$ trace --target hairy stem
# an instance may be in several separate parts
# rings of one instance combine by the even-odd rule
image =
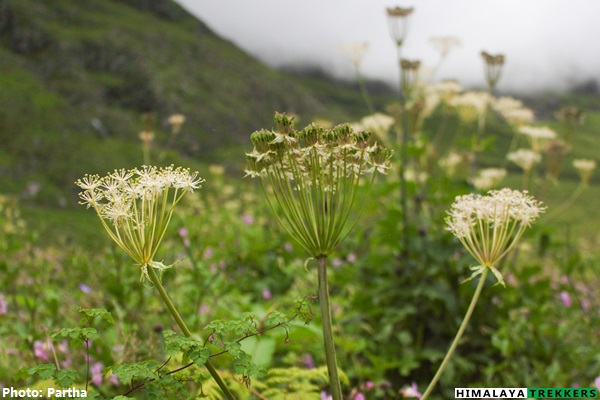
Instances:
[[[484,268],[480,278],[480,280],[464,318],[454,339],[443,361],[422,397],[421,400],[426,400],[429,396],[443,372],[447,364],[451,358],[467,326],[485,282],[487,274],[489,268]]]
[[[327,256],[321,256],[317,258],[318,264],[318,274],[319,300],[322,322],[322,326],[328,373],[330,384],[330,388],[333,400],[342,400],[342,395],[340,382],[338,373],[335,349],[333,337],[329,294],[327,278]]]
[[[148,270],[151,281],[154,284],[166,306],[185,336],[189,337],[193,336],[181,317],[164,288],[153,267],[149,267]],[[235,400],[235,398],[222,379],[212,364],[207,360],[205,366],[225,395],[230,400]]]

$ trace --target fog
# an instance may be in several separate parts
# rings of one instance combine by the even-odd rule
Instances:
[[[378,0],[218,0],[176,0],[220,35],[272,67],[319,67],[336,77],[354,79],[353,65],[340,49],[347,44],[367,42],[369,47],[361,63],[361,71],[366,77],[397,84],[397,69],[395,47],[389,35],[385,7],[414,7],[405,44],[402,49],[403,57],[421,60],[426,67],[434,67],[441,57],[431,44],[430,38],[436,36],[455,36],[462,44],[450,52],[435,76],[434,80],[457,79],[465,86],[484,86],[483,62],[479,54],[483,49],[492,54],[504,53],[507,61],[497,88],[501,91],[525,92],[557,88],[562,89],[593,79],[600,80],[600,3],[596,0],[424,0],[396,3]]]

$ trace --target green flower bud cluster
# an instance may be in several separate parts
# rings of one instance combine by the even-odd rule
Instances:
[[[247,160],[246,176],[256,177],[260,179],[270,204],[281,223],[313,257],[329,254],[349,232],[352,224],[347,223],[360,183],[372,184],[375,172],[384,173],[389,169],[392,152],[371,141],[370,132],[356,132],[347,125],[341,125],[327,131],[314,124],[299,131],[295,130],[293,117],[276,113],[274,120],[277,127],[275,131],[262,130],[253,133],[250,138],[254,146],[253,150],[246,154]],[[369,180],[362,177],[371,174]]]

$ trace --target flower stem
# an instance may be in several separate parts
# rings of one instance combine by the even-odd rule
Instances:
[[[447,364],[451,358],[467,326],[485,282],[487,274],[489,268],[485,268],[480,276],[480,280],[464,318],[454,339],[443,361],[431,382],[430,383],[422,397],[421,400],[426,400],[435,386]]]
[[[148,271],[150,279],[157,289],[162,299],[173,317],[185,336],[190,337],[192,336],[191,332],[186,325],[165,290],[158,276],[153,268],[149,266]],[[225,395],[230,400],[235,400],[235,398],[231,392],[227,387],[215,368],[212,365],[208,359],[205,366]]]
[[[397,139],[397,143],[400,147],[400,160],[399,169],[400,191],[400,200],[402,211],[402,250],[401,254],[406,261],[409,250],[409,222],[408,199],[408,192],[406,179],[405,175],[408,162],[408,146],[410,137],[406,101],[406,94],[405,90],[401,64],[401,44],[397,45],[397,60],[399,68],[399,90],[400,112],[400,125],[397,129],[398,133],[401,133],[401,137]]]
[[[331,314],[329,300],[329,294],[327,278],[327,256],[321,256],[317,258],[318,264],[319,301],[322,321],[322,326],[328,373],[330,384],[330,388],[333,400],[342,400],[342,395],[340,382],[338,374],[336,356],[332,330]]]

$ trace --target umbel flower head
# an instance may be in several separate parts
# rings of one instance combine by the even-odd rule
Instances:
[[[175,207],[185,194],[201,187],[202,179],[198,177],[198,172],[192,173],[187,169],[170,167],[158,168],[144,165],[142,168],[129,170],[119,169],[103,177],[96,175],[87,175],[74,183],[84,190],[78,194],[82,204],[95,210],[109,236],[133,259],[139,264],[142,272],[141,281],[148,277],[148,266],[162,271],[170,267],[153,259],[167,228]]]
[[[389,169],[392,152],[375,143],[371,145],[369,132],[356,132],[346,124],[326,131],[313,123],[301,131],[294,130],[294,119],[284,114],[276,114],[274,119],[277,126],[277,131],[262,130],[253,133],[250,138],[255,148],[247,156],[246,176],[258,177],[271,207],[281,224],[302,246],[313,257],[327,256],[347,235],[355,223],[349,223],[359,184],[365,180],[368,185],[372,184],[375,172],[384,173]],[[365,179],[364,175],[373,175]]]
[[[414,8],[410,7],[408,8],[398,7],[386,8],[386,11],[388,19],[388,25],[391,37],[398,47],[402,46],[407,34],[408,24],[408,17],[414,12]]]
[[[468,280],[472,279],[483,272],[486,267],[493,272],[499,283],[505,286],[503,278],[497,267],[499,262],[515,245],[527,227],[539,218],[540,213],[544,212],[545,208],[525,191],[519,191],[505,188],[497,191],[492,189],[486,196],[470,194],[457,197],[453,203],[446,219],[448,229],[458,238],[468,251],[481,265],[471,268],[474,272]]]
[[[573,165],[578,172],[580,176],[582,184],[586,186],[589,185],[590,178],[593,171],[597,167],[596,161],[592,160],[584,159],[577,159],[573,161]]]
[[[480,53],[485,63],[485,70],[486,78],[488,85],[491,89],[494,89],[500,77],[502,68],[505,62],[505,56],[501,54],[496,55],[492,55],[486,52],[485,50]]]

